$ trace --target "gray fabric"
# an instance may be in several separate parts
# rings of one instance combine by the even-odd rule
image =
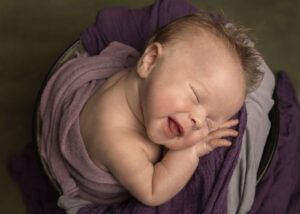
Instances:
[[[238,162],[231,179],[229,186],[228,194],[227,213],[231,214],[232,213],[242,214],[247,212],[250,210],[254,200],[256,184],[256,177],[264,147],[270,128],[270,121],[268,117],[268,114],[274,103],[272,96],[275,85],[275,78],[269,67],[264,63],[259,67],[264,73],[264,77],[258,89],[251,93],[246,98],[246,106],[248,119],[245,133],[244,133],[242,145]]]
[[[59,197],[57,205],[61,208],[65,210],[66,212],[66,214],[76,214],[80,208],[85,206],[91,204],[91,202],[77,197],[71,197],[63,195]]]

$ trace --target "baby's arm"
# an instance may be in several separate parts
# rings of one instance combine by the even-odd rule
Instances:
[[[154,206],[162,204],[177,194],[186,184],[194,172],[198,164],[199,157],[210,152],[214,149],[221,146],[229,146],[230,142],[219,138],[227,136],[236,136],[236,131],[228,128],[237,124],[232,122],[231,122],[208,135],[206,140],[183,150],[169,150],[165,155],[161,161],[154,164],[148,159],[146,153],[141,148],[136,146],[136,142],[132,141],[131,145],[125,144],[116,144],[112,145],[112,152],[106,154],[105,163],[104,163],[109,170],[116,178],[133,196],[146,205]]]

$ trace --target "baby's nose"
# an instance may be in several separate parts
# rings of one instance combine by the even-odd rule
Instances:
[[[192,122],[192,129],[194,130],[198,130],[204,126],[205,118],[206,117],[200,114],[192,114],[191,113],[190,118]]]

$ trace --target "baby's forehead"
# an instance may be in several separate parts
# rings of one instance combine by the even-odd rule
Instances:
[[[212,85],[212,90],[215,92],[209,98],[213,100],[212,103],[214,103],[216,111],[220,111],[220,115],[221,114],[227,115],[227,117],[230,117],[234,115],[240,108],[244,102],[245,101],[246,91],[246,84],[244,80],[240,78],[236,78],[236,76],[233,76],[229,75],[227,79],[227,81],[219,81],[218,85]]]
[[[202,51],[208,51],[208,48],[218,50],[218,52],[223,54],[230,55],[235,58],[240,60],[240,56],[234,47],[234,45],[230,43],[230,41],[220,34],[211,30],[199,27],[194,28],[186,28],[189,29],[185,31],[181,31],[174,33],[174,34],[167,43],[163,45],[168,48],[172,48],[173,51],[177,51],[183,53],[183,49],[188,49],[195,54],[199,53],[206,54],[206,53]],[[221,52],[219,50],[227,50]]]
[[[221,41],[225,44],[230,45],[230,42],[227,37],[220,32],[216,29],[211,27],[200,26],[190,25],[186,25],[186,26],[179,28],[177,31],[173,32],[169,38],[169,41],[176,40],[180,40],[188,42],[191,42],[194,38],[198,40],[209,37]]]

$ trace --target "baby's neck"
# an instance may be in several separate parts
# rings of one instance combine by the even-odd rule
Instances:
[[[125,91],[124,95],[127,102],[126,102],[130,111],[128,112],[132,114],[132,115],[137,121],[138,123],[144,127],[144,120],[141,103],[140,100],[140,85],[141,81],[138,77],[134,68],[130,68],[122,78],[120,86],[121,90]]]

